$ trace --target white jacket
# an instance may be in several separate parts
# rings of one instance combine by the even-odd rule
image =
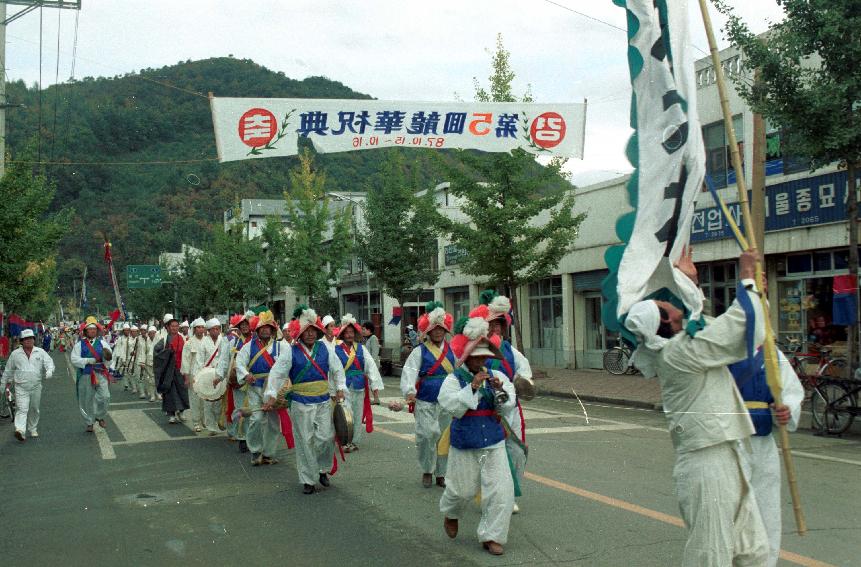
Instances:
[[[34,346],[28,358],[22,347],[16,348],[10,355],[5,367],[0,384],[5,387],[6,383],[23,384],[31,384],[38,383],[44,374],[45,379],[50,379],[53,374],[55,367],[53,362],[49,355],[41,348]]]

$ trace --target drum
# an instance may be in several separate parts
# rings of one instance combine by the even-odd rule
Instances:
[[[348,405],[345,401],[335,402],[333,401],[333,421],[335,432],[335,436],[341,446],[345,446],[351,443],[353,438],[353,417]]]
[[[193,389],[196,394],[201,398],[208,401],[215,401],[221,399],[226,392],[227,384],[227,380],[221,380],[217,385],[213,386],[213,381],[218,378],[217,371],[213,368],[209,367],[203,369],[196,374],[194,378]]]
[[[518,375],[516,375],[514,379],[514,386],[518,399],[525,401],[530,401],[536,396],[535,386],[530,381]]]

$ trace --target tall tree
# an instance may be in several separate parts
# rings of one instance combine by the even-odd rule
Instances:
[[[313,154],[307,150],[299,155],[299,164],[290,174],[290,183],[285,195],[290,230],[286,248],[286,274],[293,290],[311,304],[322,302],[328,303],[331,288],[336,279],[337,272],[350,256],[352,244],[351,222],[347,213],[330,210],[326,174],[315,169]]]
[[[761,37],[756,36],[724,1],[716,1],[717,8],[728,17],[726,31],[729,39],[743,52],[746,69],[756,69],[760,76],[752,85],[742,77],[736,77],[736,86],[740,94],[755,112],[762,114],[786,134],[783,142],[786,153],[808,160],[811,170],[837,162],[848,171],[848,187],[855,187],[856,173],[861,163],[861,42],[858,35],[861,28],[861,4],[856,0],[776,0],[786,17]],[[848,190],[847,211],[849,226],[849,272],[857,277],[859,264],[857,191]],[[858,367],[858,324],[850,327],[848,358],[853,369]]]
[[[288,238],[285,233],[281,218],[277,216],[268,217],[260,235],[260,244],[263,254],[264,261],[260,264],[261,271],[266,287],[268,302],[272,302],[275,295],[289,284],[288,274],[285,267],[288,251]]]
[[[404,161],[400,152],[389,151],[381,170],[367,187],[367,199],[364,208],[364,225],[359,231],[358,239],[359,253],[367,269],[373,272],[387,294],[395,298],[400,305],[404,305],[406,293],[436,282],[439,274],[431,261],[438,252],[436,235],[433,229],[433,191],[428,191],[425,197],[416,197],[413,187],[407,180]]]
[[[52,214],[47,212],[57,189],[42,173],[34,173],[26,164],[12,163],[0,181],[0,232],[3,236],[3,244],[0,248],[0,300],[8,312],[20,311],[30,317],[47,317],[56,307],[55,293],[56,285],[56,259],[58,242],[66,232],[73,213],[69,208]]]
[[[466,273],[484,278],[501,287],[510,298],[515,312],[514,329],[517,346],[522,348],[521,323],[516,292],[520,286],[550,275],[563,256],[573,249],[579,226],[585,216],[573,214],[574,200],[573,187],[563,169],[566,160],[554,158],[545,166],[539,165],[531,154],[516,149],[512,154],[481,155],[465,151],[457,152],[464,168],[450,168],[451,193],[462,200],[461,210],[469,219],[468,224],[436,213],[436,221],[445,235],[466,254],[460,265]],[[511,89],[515,74],[510,64],[510,53],[504,48],[500,34],[493,57],[488,89],[482,88],[476,79],[476,99],[483,102],[518,102]],[[519,102],[532,102],[528,91]]]

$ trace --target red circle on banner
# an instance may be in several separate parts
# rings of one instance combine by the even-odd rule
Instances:
[[[562,116],[555,112],[545,112],[534,119],[530,129],[530,135],[534,143],[538,146],[547,149],[555,147],[563,141],[566,133],[566,125]]]
[[[257,147],[264,146],[270,142],[277,134],[278,126],[275,116],[268,110],[261,108],[252,108],[244,113],[239,119],[238,128],[238,134],[241,141],[246,145],[250,147]]]

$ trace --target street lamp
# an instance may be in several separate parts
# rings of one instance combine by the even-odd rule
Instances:
[[[366,280],[366,290],[368,314],[368,320],[371,320],[371,298],[369,274],[369,270],[367,265],[363,260],[363,269]],[[326,195],[337,201],[344,202],[350,202],[352,205],[362,207],[364,203],[347,196],[332,192],[327,192]],[[356,231],[358,224],[353,217],[354,230]],[[355,232],[354,234],[354,243],[355,241]]]

